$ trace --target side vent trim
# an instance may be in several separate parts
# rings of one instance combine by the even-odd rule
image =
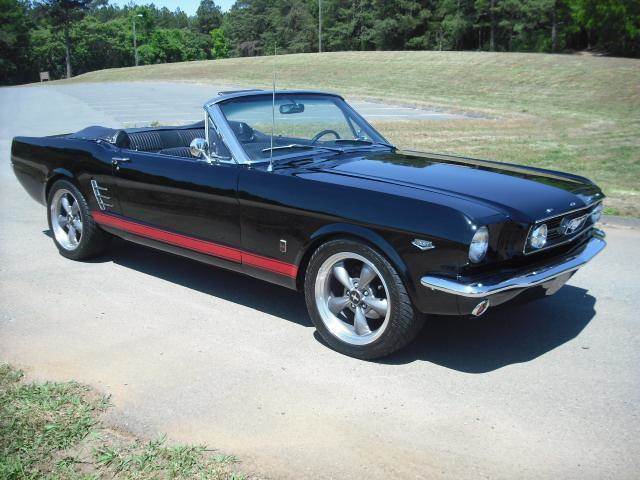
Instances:
[[[99,208],[104,211],[108,208],[112,208],[114,206],[104,201],[112,199],[101,192],[108,192],[108,189],[105,187],[100,187],[97,181],[92,179],[90,183]]]

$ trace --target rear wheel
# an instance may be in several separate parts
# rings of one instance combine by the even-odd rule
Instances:
[[[373,359],[385,356],[408,344],[418,333],[422,325],[422,319],[415,311],[400,277],[394,267],[381,255],[369,246],[359,242],[347,240],[335,240],[322,245],[311,258],[305,277],[305,296],[310,315],[320,335],[334,349],[347,355],[363,359]]]
[[[54,242],[60,253],[67,258],[75,260],[82,260],[97,255],[105,249],[109,238],[107,234],[101,230],[91,216],[88,204],[81,192],[70,182],[66,180],[58,180],[52,187],[48,196],[48,223],[53,236]]]

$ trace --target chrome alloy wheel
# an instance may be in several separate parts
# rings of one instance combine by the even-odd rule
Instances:
[[[58,243],[66,250],[71,251],[75,250],[78,246],[82,237],[83,224],[82,223],[82,215],[78,201],[70,191],[65,189],[59,189],[55,193],[52,199],[50,207],[51,223],[54,235]]]
[[[330,256],[321,266],[316,277],[315,288],[315,302],[322,321],[330,332],[343,342],[354,345],[367,345],[378,339],[388,327],[391,310],[389,291],[381,274],[371,261],[360,255],[349,252],[342,252]]]

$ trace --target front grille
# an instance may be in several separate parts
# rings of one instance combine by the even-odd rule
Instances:
[[[540,251],[570,242],[579,237],[593,225],[590,214],[597,204],[588,207],[568,213],[559,215],[539,222],[531,226],[525,245],[524,253],[528,254]],[[534,228],[541,223],[546,223],[548,229],[547,238],[547,245],[541,249],[532,249],[529,245],[529,238]],[[565,231],[565,226],[573,220],[579,219],[584,217],[584,219],[579,227],[571,231]]]
[[[555,218],[547,222],[548,233],[547,237],[548,241],[553,241],[563,237],[568,233],[571,235],[578,233],[584,229],[589,222],[589,217],[588,219],[589,212],[584,213],[582,210],[573,214],[571,214]],[[582,224],[576,229],[566,233],[566,225],[572,220],[582,220]]]

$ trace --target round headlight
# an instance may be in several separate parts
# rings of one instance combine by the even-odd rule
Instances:
[[[600,221],[601,217],[602,217],[603,205],[604,204],[600,203],[594,207],[591,213],[591,219],[593,224],[595,224]]]
[[[478,228],[473,237],[471,243],[469,250],[469,258],[471,262],[476,263],[480,262],[484,257],[486,253],[488,248],[489,238],[489,233],[487,227],[483,226],[483,227]]]
[[[545,246],[547,242],[547,232],[548,230],[546,224],[542,224],[534,229],[531,233],[530,240],[530,246],[535,249],[539,249]]]

